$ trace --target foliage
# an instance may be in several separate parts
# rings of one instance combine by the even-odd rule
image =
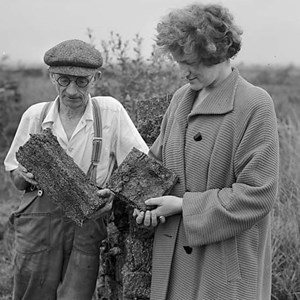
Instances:
[[[170,60],[160,54],[154,47],[149,59],[145,59],[142,55],[142,39],[138,34],[133,40],[133,52],[130,56],[130,45],[129,41],[123,41],[120,35],[112,32],[109,40],[101,43],[104,60],[103,77],[98,86],[95,92],[96,94],[109,95],[113,96],[122,102],[126,109],[134,113],[136,108],[135,103],[142,99],[148,99],[154,97],[164,96],[168,94],[172,94],[183,82],[175,64]]]

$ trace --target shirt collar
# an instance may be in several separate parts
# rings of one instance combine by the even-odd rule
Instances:
[[[57,96],[50,108],[42,124],[42,128],[44,129],[50,126],[51,126],[56,122],[59,115],[58,114],[59,97]],[[84,120],[87,122],[89,121],[93,121],[93,111],[91,99],[91,97],[89,94],[89,99],[87,104],[86,109],[82,118]]]

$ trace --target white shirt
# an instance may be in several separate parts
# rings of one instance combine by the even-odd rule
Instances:
[[[104,187],[112,172],[115,164],[120,165],[126,156],[131,150],[134,147],[148,154],[148,147],[140,135],[121,103],[112,97],[95,97],[100,107],[102,126],[102,147],[101,151],[100,162],[97,168],[97,186]],[[68,139],[61,123],[58,111],[58,98],[57,96],[42,124],[42,129],[51,127],[53,133],[57,138],[60,145],[82,170],[87,173],[91,162],[92,148],[94,134],[93,119],[93,110],[91,100],[89,100],[85,111],[82,117],[73,133],[72,138]],[[39,127],[41,112],[45,102],[32,105],[23,114],[13,141],[4,162],[6,171],[11,171],[17,168],[18,164],[15,154],[18,150],[30,137],[30,133],[36,133],[41,131]]]

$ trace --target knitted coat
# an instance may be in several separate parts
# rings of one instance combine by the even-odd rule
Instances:
[[[269,300],[271,296],[271,236],[270,213],[277,194],[279,166],[279,148],[276,118],[272,98],[262,89],[254,86],[241,77],[237,69],[236,68],[223,83],[206,97],[202,103],[191,112],[192,104],[198,93],[186,85],[175,93],[163,120],[160,134],[150,150],[149,154],[162,161],[165,166],[175,171],[180,179],[170,194],[183,198],[183,214],[168,217],[166,223],[157,227],[154,239],[151,300]]]

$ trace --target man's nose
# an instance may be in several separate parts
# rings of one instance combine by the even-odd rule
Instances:
[[[67,86],[66,90],[68,94],[76,94],[77,92],[77,86],[75,82],[75,81],[72,80],[68,86]]]

